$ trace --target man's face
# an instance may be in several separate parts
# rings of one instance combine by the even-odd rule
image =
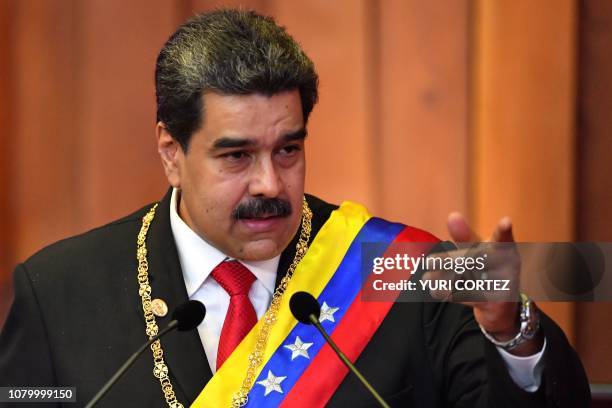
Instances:
[[[265,260],[280,254],[289,243],[297,231],[301,217],[302,198],[304,193],[305,161],[304,144],[305,131],[299,90],[292,90],[269,96],[259,94],[241,95],[224,95],[210,92],[203,95],[204,114],[202,127],[192,136],[186,153],[159,123],[157,127],[158,147],[169,182],[181,190],[179,209],[180,216],[197,234],[230,257],[247,260]]]

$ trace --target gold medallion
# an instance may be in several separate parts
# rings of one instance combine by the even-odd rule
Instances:
[[[167,305],[162,299],[156,298],[151,301],[151,305],[153,314],[158,317],[163,317],[167,315],[168,311],[168,307]]]

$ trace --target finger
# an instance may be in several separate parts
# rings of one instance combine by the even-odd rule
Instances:
[[[459,242],[475,242],[479,241],[478,235],[472,230],[468,224],[466,219],[460,212],[454,212],[449,215],[447,222],[448,229],[451,237],[454,241]]]
[[[506,216],[499,221],[497,226],[492,235],[490,240],[493,242],[514,242],[513,232],[512,227],[512,222],[510,217]]]

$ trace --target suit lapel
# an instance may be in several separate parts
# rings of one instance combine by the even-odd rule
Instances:
[[[299,238],[299,234],[300,230],[298,232],[291,242],[287,247],[282,253],[278,265],[276,278],[275,285],[275,289],[279,287],[281,281],[286,274],[288,269],[292,262],[295,255],[295,248]]]
[[[169,312],[165,317],[157,318],[157,322],[160,329],[166,326],[170,322],[172,312],[175,308],[188,299],[180,264],[169,220],[170,190],[159,204],[147,237],[149,268],[149,278],[152,289],[152,299],[160,298],[167,304]],[[194,329],[188,332],[179,332],[169,334],[161,340],[164,353],[164,358],[169,368],[175,389],[177,393],[181,392],[185,398],[191,403],[210,379],[212,375],[198,332]]]

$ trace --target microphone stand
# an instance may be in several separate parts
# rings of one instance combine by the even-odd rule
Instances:
[[[123,375],[135,362],[141,353],[152,344],[168,332],[176,328],[179,324],[178,320],[172,320],[169,324],[156,335],[152,337],[149,341],[141,346],[120,368],[107,382],[90,401],[84,408],[93,408],[99,401],[109,390]]]
[[[372,386],[338,347],[335,343],[329,336],[323,328],[320,323],[317,316],[311,313],[308,317],[311,323],[315,326],[348,369],[356,376],[377,401],[382,408],[390,408],[390,407]]]

